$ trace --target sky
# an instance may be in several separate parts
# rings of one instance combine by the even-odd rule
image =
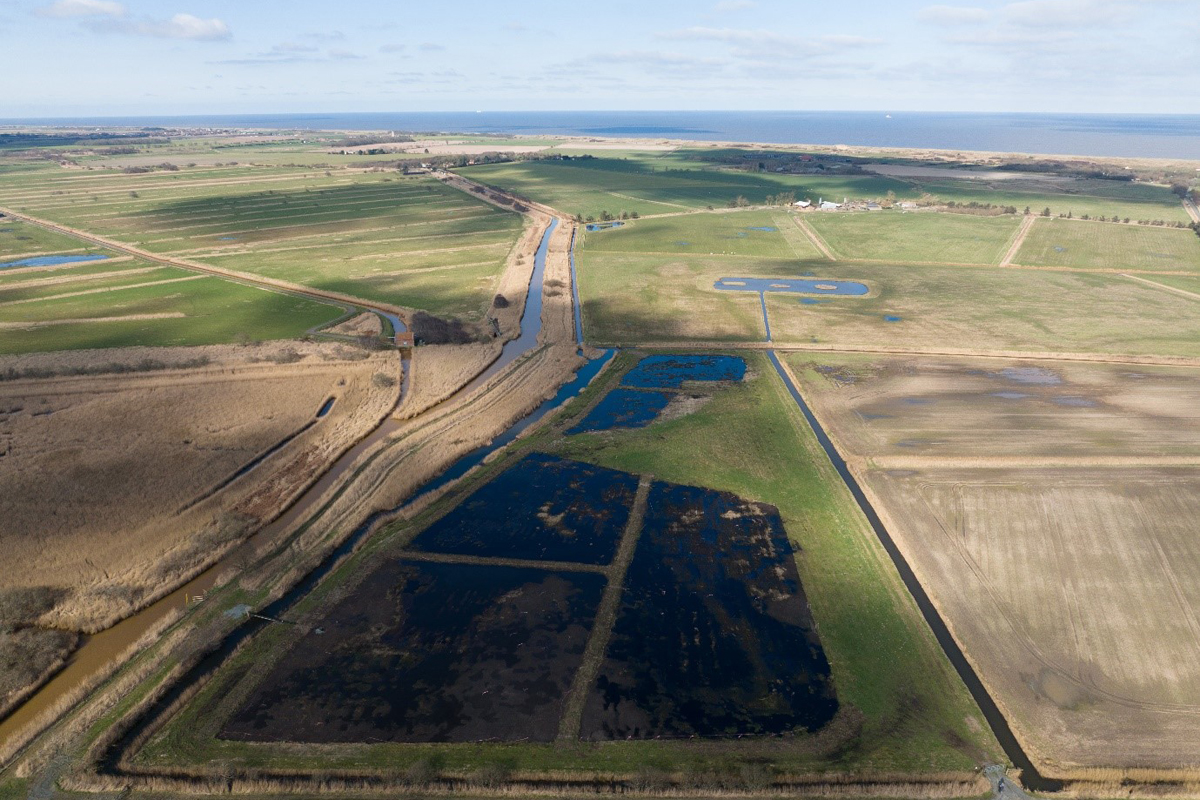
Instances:
[[[328,111],[669,110],[840,110],[1200,113],[1200,0],[1020,0],[1016,2],[957,2],[762,0],[615,0],[601,4],[451,0],[419,3],[387,0],[0,0],[0,118],[71,116],[270,113]]]

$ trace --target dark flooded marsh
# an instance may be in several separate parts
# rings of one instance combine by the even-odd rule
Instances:
[[[785,734],[818,730],[838,709],[825,656],[811,619],[790,543],[776,509],[723,492],[660,482],[649,484],[644,517],[630,522],[639,476],[534,452],[485,484],[321,615],[255,683],[219,735],[226,740],[313,742],[401,742],[554,741],[563,725],[568,691],[578,678],[589,636],[608,636],[608,628],[592,631],[608,581],[623,589],[602,620],[613,627],[595,682],[584,672],[581,737],[585,740]],[[604,569],[623,535],[637,538],[632,554]],[[530,559],[524,564],[490,559]]]
[[[457,742],[491,740],[551,741],[557,733],[562,700],[578,668],[605,581],[602,575],[500,566],[396,561],[374,572],[352,596],[342,601],[277,664],[221,732],[221,738],[266,741],[327,742]]]
[[[412,550],[474,556],[573,562],[601,565],[610,562],[628,517],[638,483],[635,475],[536,453],[526,457],[475,492],[414,540]]]
[[[707,384],[743,380],[746,368],[745,360],[736,357],[716,355],[658,355],[643,358],[623,378],[620,386],[612,390],[577,424],[565,432],[572,434],[609,430],[616,428],[641,428],[653,423],[674,399],[687,400],[676,391],[685,384]],[[703,402],[705,395],[690,398]]]
[[[587,415],[582,421],[567,431],[568,434],[606,430],[614,428],[637,428],[644,427],[654,421],[671,400],[671,394],[660,391],[641,391],[633,389],[618,387],[607,394]]]
[[[689,382],[740,381],[745,376],[746,364],[742,358],[724,355],[656,355],[644,358],[624,376],[620,385],[641,388],[676,389]]]
[[[816,730],[831,720],[839,707],[830,678],[830,669],[813,624],[787,536],[776,509],[713,490],[655,482],[651,490],[641,538],[626,577],[623,599],[604,663],[584,711],[582,737],[594,740],[667,737],[762,735]]]

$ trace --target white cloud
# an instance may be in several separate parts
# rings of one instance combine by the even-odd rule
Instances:
[[[438,44],[429,42],[425,42],[419,45],[420,50],[428,52],[437,51],[442,51],[446,49],[445,46]]]
[[[168,19],[119,20],[113,19],[92,21],[86,24],[95,31],[109,32],[150,37],[198,41],[212,41],[230,39],[233,33],[225,22],[217,18],[202,19],[190,14],[180,13]]]
[[[975,24],[987,22],[991,15],[987,10],[975,7],[940,5],[932,5],[919,10],[917,17],[922,21],[938,25],[945,25],[949,26]]]
[[[59,0],[49,6],[38,9],[37,13],[42,16],[61,18],[92,16],[122,17],[127,9],[120,3],[109,0]]]
[[[726,13],[746,10],[757,7],[758,3],[753,0],[722,0],[713,7],[714,12]]]
[[[728,28],[696,27],[660,34],[661,38],[685,41],[716,41],[731,45],[733,56],[747,60],[802,59],[834,54],[842,50],[877,45],[881,40],[854,35],[833,34],[806,38],[795,37],[760,29],[756,30]]]
[[[379,52],[384,53],[397,53],[405,51],[407,45],[401,44],[386,44],[379,47]]]
[[[329,57],[336,60],[356,60],[364,58],[362,55],[345,49],[330,49],[328,52]]]

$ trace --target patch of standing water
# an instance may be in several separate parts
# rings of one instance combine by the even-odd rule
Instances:
[[[239,239],[235,236],[223,236],[218,238],[218,240],[223,241],[231,241]]]
[[[747,364],[741,358],[723,355],[660,355],[643,358],[622,380],[620,385],[644,388],[679,388],[685,381],[741,381],[745,373]]]
[[[108,260],[112,256],[96,254],[89,255],[60,255],[32,257],[16,261],[0,263],[0,269],[23,267],[52,266],[68,263]]]
[[[781,292],[826,295],[837,295],[860,296],[869,293],[869,288],[861,282],[788,278],[721,278],[713,284],[716,290],[736,291]]]
[[[901,321],[903,319],[899,316],[893,315],[884,315],[883,319],[886,322],[892,323]]]
[[[625,223],[621,221],[611,221],[613,222],[593,223],[586,224],[586,230],[590,232],[596,232],[618,227],[622,227]]]
[[[813,305],[822,304],[828,301],[817,298],[809,297],[803,297],[805,298],[800,298],[799,303],[807,305]]]
[[[1061,396],[1052,398],[1052,402],[1060,406],[1077,407],[1093,407],[1096,405],[1095,401],[1079,396]]]
[[[773,226],[750,226],[746,229],[752,231],[771,232],[775,232],[779,229]]]
[[[610,392],[576,425],[566,431],[569,435],[579,433],[608,430],[614,428],[642,428],[654,421],[670,402],[671,396],[668,392],[643,391],[618,387]]]
[[[1042,367],[1005,367],[998,373],[1004,378],[1017,383],[1033,385],[1056,385],[1062,383],[1062,379],[1055,373]]]
[[[1030,397],[1030,395],[1021,392],[1009,391],[1003,391],[991,393],[991,396],[1005,399],[1014,400],[1022,399]]]
[[[680,240],[673,243],[676,246],[681,247],[690,246],[692,242],[684,240]]]

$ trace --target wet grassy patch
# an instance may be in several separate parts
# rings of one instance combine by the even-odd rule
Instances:
[[[627,573],[623,600],[606,657],[584,712],[583,737],[591,739],[666,738],[759,735],[818,730],[832,719],[838,707],[830,677],[830,667],[817,636],[783,523],[775,507],[742,500],[732,493],[657,482],[652,487],[638,549]]]
[[[278,663],[221,732],[221,738],[297,742],[456,742],[497,740],[551,741],[557,732],[561,701],[578,667],[604,583],[604,576],[514,567],[396,561],[384,566],[366,580],[359,590],[341,602]]]
[[[417,537],[413,543],[413,550],[463,555],[604,564],[610,562],[629,513],[638,482],[635,475],[536,453],[528,456],[468,496],[460,505]]]

